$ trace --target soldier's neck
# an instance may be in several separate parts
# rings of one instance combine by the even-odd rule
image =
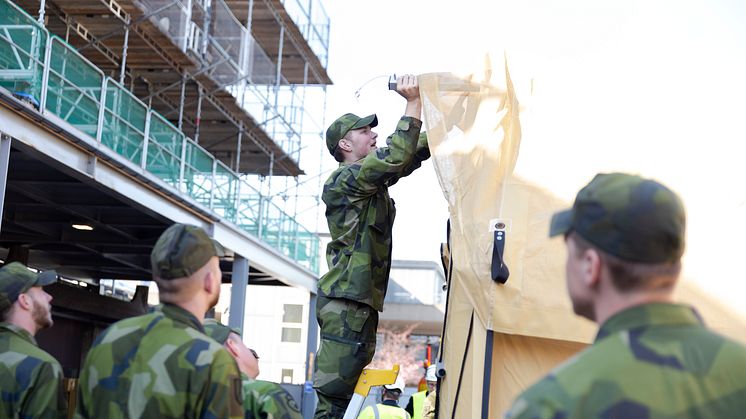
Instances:
[[[179,301],[162,301],[162,302],[174,305],[179,307],[187,311],[194,316],[195,316],[200,323],[204,323],[205,314],[209,308],[207,307],[205,303],[196,299],[189,299],[191,300]]]
[[[38,331],[38,326],[31,316],[32,315],[25,315],[22,313],[11,313],[8,317],[7,322],[15,325],[29,332],[33,337]]]

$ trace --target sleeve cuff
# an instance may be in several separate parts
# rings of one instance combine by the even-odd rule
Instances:
[[[402,116],[400,120],[397,125],[397,130],[407,131],[411,128],[414,128],[418,130],[421,129],[422,121],[417,118],[408,116]]]

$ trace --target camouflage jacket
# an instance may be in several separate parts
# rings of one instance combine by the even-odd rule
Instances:
[[[430,155],[425,134],[420,135],[421,121],[411,117],[402,117],[395,131],[387,140],[388,147],[379,148],[364,158],[352,164],[343,164],[330,175],[324,186],[322,198],[327,207],[326,215],[332,241],[328,244],[326,254],[329,272],[320,278],[318,285],[320,295],[335,298],[343,298],[366,304],[382,312],[391,261],[392,228],[395,216],[394,202],[389,196],[388,187],[418,168]]]
[[[67,414],[67,405],[62,384],[63,373],[59,362],[49,354],[38,347],[34,338],[29,332],[22,328],[9,323],[0,323],[0,418],[65,418]]]
[[[274,419],[301,419],[302,415],[295,401],[289,393],[276,383],[252,379],[242,374],[243,382],[244,407],[248,418]]]
[[[517,398],[512,407],[506,414],[506,418],[664,418],[743,418],[746,405],[746,348],[706,329],[695,310],[687,307],[671,304],[647,304],[625,310],[609,318],[600,329],[594,344],[560,366]]]
[[[99,335],[87,355],[80,376],[78,390],[77,417],[92,418],[185,418],[216,418],[243,417],[240,376],[234,359],[222,346],[204,334],[204,330],[197,318],[185,310],[174,305],[164,304],[147,314],[119,321]]]

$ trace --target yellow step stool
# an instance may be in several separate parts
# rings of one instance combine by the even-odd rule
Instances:
[[[344,419],[356,419],[359,415],[364,402],[369,393],[371,387],[389,384],[392,384],[396,381],[400,368],[398,364],[394,364],[392,370],[382,370],[364,369],[358,380],[351,400],[345,412]]]

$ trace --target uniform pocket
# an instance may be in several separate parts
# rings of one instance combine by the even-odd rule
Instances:
[[[366,322],[370,317],[370,312],[371,308],[369,306],[352,302],[348,302],[347,304],[345,321],[346,323],[346,328],[351,331],[357,333],[361,333]]]

